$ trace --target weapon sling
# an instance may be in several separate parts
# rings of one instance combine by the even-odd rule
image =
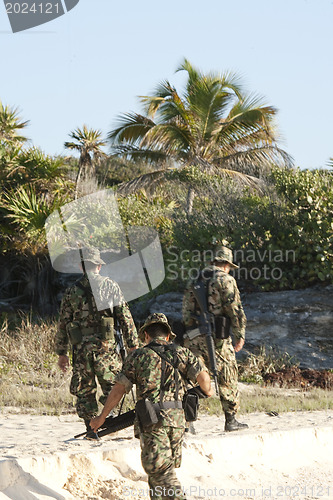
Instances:
[[[179,388],[179,377],[178,372],[172,363],[171,364],[163,354],[165,346],[152,342],[144,347],[149,348],[155,352],[161,359],[161,379],[159,395],[159,403],[154,403],[147,398],[143,399],[139,399],[136,405],[136,413],[142,430],[149,429],[151,425],[155,424],[162,419],[161,411],[162,409],[177,408],[182,409],[182,402],[178,400]],[[166,362],[174,369],[174,376],[176,392],[175,395],[175,400],[171,401],[164,401],[164,397],[166,386]],[[177,355],[174,351],[174,357]]]
[[[193,387],[185,392],[182,402],[182,407],[184,411],[186,421],[189,422],[195,421],[197,419],[199,403],[199,398],[205,398],[208,396],[203,393],[199,387],[193,385],[193,383],[178,369],[179,361],[176,352],[176,347],[172,344],[167,345],[174,355],[173,364],[170,360],[169,361],[161,350],[156,348],[156,344],[150,345],[145,346],[149,348],[161,357],[162,361],[162,371],[163,369],[163,361],[171,365],[174,369],[175,375],[176,397],[176,401],[178,401],[179,385],[179,379],[178,375],[180,374],[185,381]],[[157,347],[159,347],[158,343]],[[161,394],[160,397],[161,400]]]

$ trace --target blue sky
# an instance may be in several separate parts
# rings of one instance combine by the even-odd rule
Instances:
[[[203,71],[223,72],[229,70],[238,72],[246,89],[264,96],[266,102],[278,108],[277,127],[284,140],[280,144],[295,160],[295,164],[303,168],[324,167],[333,155],[333,100],[332,96],[333,0],[209,0],[179,0],[175,2],[160,2],[156,0],[130,0],[119,2],[112,0],[80,0],[79,4],[65,15],[39,27],[23,32],[12,34],[6,13],[4,3],[0,3],[0,28],[1,62],[0,97],[3,103],[19,107],[22,118],[31,120],[26,134],[34,144],[50,154],[61,154],[65,152],[63,145],[70,131],[86,123],[89,127],[98,128],[105,134],[114,127],[118,114],[129,111],[141,111],[137,95],[147,95],[161,80],[168,79],[180,89],[185,77],[174,72],[185,56],[195,66]]]

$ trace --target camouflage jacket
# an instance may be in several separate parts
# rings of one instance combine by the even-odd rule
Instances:
[[[148,346],[137,349],[126,358],[121,371],[116,377],[116,382],[120,383],[125,386],[127,394],[135,383],[136,391],[137,400],[147,398],[154,403],[158,403],[160,395],[162,371],[162,360],[160,356]],[[201,371],[206,369],[193,354],[189,349],[180,346],[176,346],[176,353],[179,361],[178,370],[185,378],[191,380],[195,385],[197,376]],[[174,401],[176,392],[174,368],[166,362],[164,381],[164,394],[163,401]],[[161,411],[163,417],[162,424],[173,427],[184,427],[185,423],[184,413],[182,409],[169,409]],[[186,382],[183,377],[179,375],[179,385],[178,400],[182,400],[184,394],[186,390]],[[166,350],[163,355],[173,363],[173,356],[172,351]],[[167,345],[168,343],[162,338],[157,338],[154,342],[160,345]]]
[[[207,266],[206,271],[210,270],[214,272],[213,277],[209,280],[208,291],[208,308],[209,312],[215,315],[224,315],[229,317],[231,322],[232,331],[236,339],[245,339],[246,317],[241,303],[240,294],[235,279],[215,265]],[[195,282],[191,281],[188,285],[184,295],[182,308],[183,318],[186,327],[196,326],[196,322],[192,315],[200,312],[198,305],[192,291],[192,287]]]
[[[61,302],[58,326],[55,342],[55,350],[58,355],[67,354],[70,342],[66,327],[72,322],[77,322],[81,328],[94,328],[97,334],[100,329],[100,318],[102,315],[113,316],[118,322],[126,341],[128,349],[139,345],[136,328],[131,314],[128,305],[124,300],[122,293],[118,284],[109,278],[103,277],[95,273],[89,273],[89,280],[86,274],[78,281],[85,287],[90,287],[90,281],[95,279],[94,284],[98,284],[100,293],[107,295],[110,309],[97,313],[92,313],[89,306],[89,302],[85,293],[76,283],[66,290]],[[84,337],[84,341],[94,342],[100,340],[100,337],[93,334]]]

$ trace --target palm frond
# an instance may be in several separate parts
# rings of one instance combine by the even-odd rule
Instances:
[[[14,144],[15,143],[21,143],[26,142],[27,138],[17,133],[28,125],[29,121],[22,121],[18,114],[18,109],[14,107],[4,106],[0,99],[0,143]]]
[[[128,195],[144,189],[148,191],[152,191],[161,181],[166,180],[169,172],[174,169],[162,169],[156,171],[144,174],[135,178],[128,182],[122,183],[117,186],[117,193],[123,196],[127,196]]]
[[[108,138],[111,143],[111,146],[126,141],[127,143],[134,144],[142,140],[144,136],[151,128],[155,126],[154,122],[148,118],[140,114],[134,113],[127,113],[119,116],[119,126],[108,134]]]
[[[52,211],[43,195],[38,196],[32,186],[26,187],[28,188],[21,187],[16,191],[5,192],[3,196],[4,206],[7,212],[7,218],[11,220],[17,227],[19,231],[23,231],[27,236],[41,233],[44,229],[46,219],[51,212]]]
[[[188,150],[190,146],[192,138],[188,131],[187,127],[173,123],[167,123],[165,124],[157,125],[146,134],[141,143],[141,147],[148,147],[152,150],[160,150],[162,149],[167,156],[178,157]]]
[[[147,148],[143,148],[130,144],[120,144],[111,147],[111,156],[118,157],[135,160],[139,160],[146,161],[149,163],[158,163],[167,160],[168,158],[166,154],[162,149],[158,150],[154,150]]]
[[[275,146],[265,146],[261,147],[256,147],[234,153],[228,156],[221,157],[215,160],[214,164],[219,166],[222,168],[234,168],[238,170],[253,168],[257,168],[261,166],[268,167],[272,166],[274,164],[280,166],[286,166],[291,167],[293,164],[293,158],[283,150]]]

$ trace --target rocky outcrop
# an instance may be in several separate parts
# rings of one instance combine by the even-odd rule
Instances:
[[[333,285],[323,287],[317,287],[300,290],[264,293],[253,293],[244,297],[243,302],[248,321],[247,331],[246,348],[252,352],[258,345],[275,346],[281,351],[295,357],[299,362],[301,367],[307,368],[326,369],[333,368]]]
[[[293,290],[277,292],[266,292],[246,294],[242,295],[243,306],[248,320],[245,349],[253,353],[259,346],[276,347],[279,351],[287,353],[298,361],[303,368],[329,369],[333,367],[333,285],[319,286],[302,290]],[[172,323],[181,321],[181,313],[182,293],[170,292],[148,301],[144,307],[138,307],[133,311],[136,318],[140,323],[149,314],[155,312],[164,312]]]

